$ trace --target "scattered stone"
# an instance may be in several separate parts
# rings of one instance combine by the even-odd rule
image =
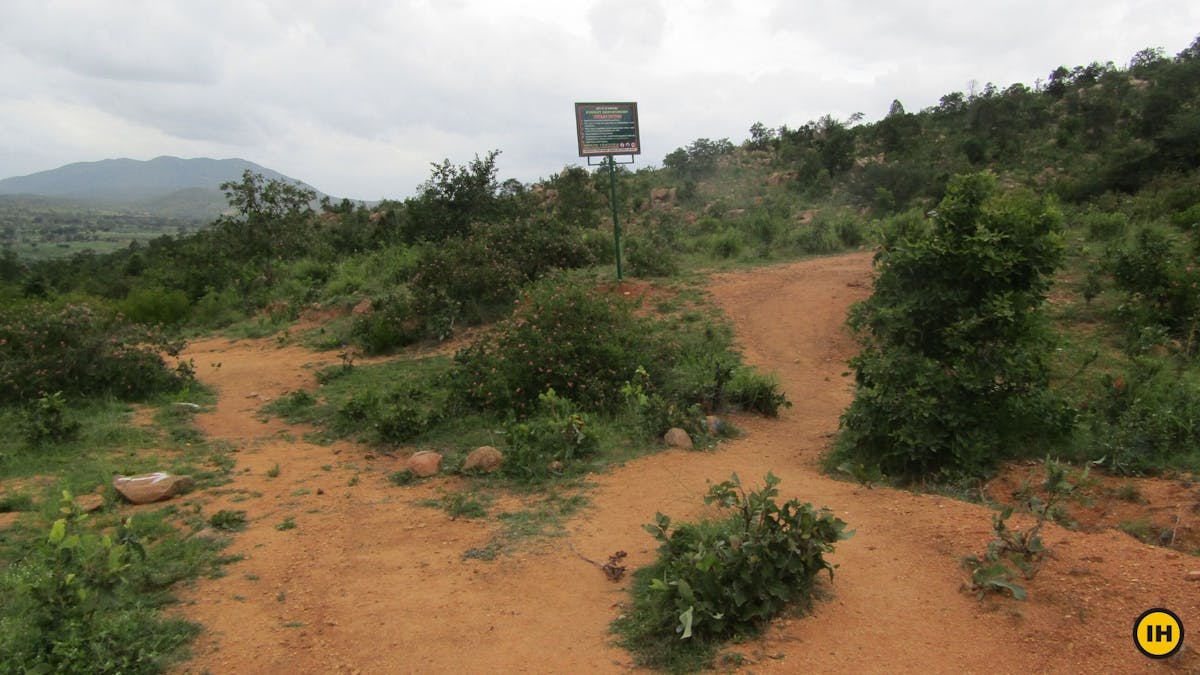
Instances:
[[[370,298],[366,298],[356,304],[351,313],[354,316],[361,316],[371,314],[373,311],[373,302]]]
[[[728,210],[725,215],[732,218],[739,217],[745,214],[746,209],[742,208],[737,208]]]
[[[548,469],[553,472],[558,472],[562,470],[564,466],[561,461],[555,460],[548,465]]]
[[[103,496],[98,494],[93,493],[77,496],[74,500],[75,505],[84,512],[94,512],[100,510],[104,504]]]
[[[1196,582],[1200,581],[1200,570],[1195,570],[1188,573],[1185,578],[1188,581]]]
[[[649,207],[652,208],[674,204],[677,200],[677,188],[653,188],[650,193]]]
[[[317,495],[324,495],[324,491],[322,488],[318,488],[316,492]]]
[[[222,534],[216,530],[210,527],[204,527],[191,535],[191,537],[211,541],[216,541],[224,538]]]
[[[705,417],[708,431],[709,434],[713,435],[717,435],[724,429],[725,423],[718,417],[713,415],[709,415]]]
[[[248,399],[256,399],[260,397],[260,394],[257,392],[251,392],[245,397]]]
[[[482,446],[477,448],[469,454],[464,463],[462,469],[466,471],[478,470],[487,473],[491,473],[497,470],[500,466],[503,460],[503,455],[499,450],[492,446]]]
[[[134,504],[142,504],[151,503],[167,499],[192,489],[195,485],[195,481],[191,476],[181,475],[173,475],[166,472],[157,472],[132,476],[115,476],[112,483],[114,488],[126,499]]]
[[[441,463],[443,458],[440,453],[428,451],[421,451],[412,455],[408,460],[405,467],[416,476],[423,478],[435,475],[439,472]]]
[[[694,446],[692,440],[686,431],[677,427],[669,429],[664,437],[664,441],[668,446],[691,450]]]

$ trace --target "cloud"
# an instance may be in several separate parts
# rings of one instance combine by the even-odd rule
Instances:
[[[404,197],[428,176],[430,161],[467,162],[476,154],[500,148],[500,175],[529,181],[552,174],[576,158],[572,102],[586,100],[637,100],[642,120],[643,164],[658,164],[666,153],[699,137],[743,139],[751,123],[800,125],[827,112],[843,119],[855,111],[880,118],[896,97],[911,111],[935,104],[942,93],[992,81],[1001,86],[1042,76],[1058,65],[1110,60],[1122,63],[1143,46],[1163,46],[1172,54],[1190,43],[1200,23],[1200,5],[1161,0],[1137,3],[1019,0],[966,4],[937,0],[858,1],[595,0],[567,3],[551,0],[396,0],[206,0],[5,0],[0,12],[0,176],[19,175],[67,163],[117,156],[240,156],[305,180],[330,194],[365,198]]]

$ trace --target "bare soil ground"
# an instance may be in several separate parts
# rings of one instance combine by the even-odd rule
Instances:
[[[870,292],[870,255],[854,254],[715,276],[709,290],[732,319],[748,361],[778,374],[794,406],[776,420],[738,418],[745,435],[709,453],[665,451],[594,477],[590,508],[567,522],[567,534],[490,561],[463,559],[464,550],[484,545],[500,526],[496,519],[458,519],[415,503],[457,488],[457,478],[441,478],[410,487],[395,487],[384,477],[402,461],[347,443],[319,447],[301,440],[305,431],[256,414],[264,402],[297,388],[315,389],[314,369],[338,359],[269,341],[206,339],[189,347],[200,377],[221,393],[215,409],[198,415],[198,423],[211,438],[230,440],[240,448],[236,482],[207,497],[206,510],[245,509],[251,522],[228,551],[246,555],[223,578],[198,582],[181,611],[206,627],[190,661],[176,669],[186,673],[615,672],[633,668],[631,656],[613,644],[608,625],[627,601],[628,578],[616,585],[572,550],[598,561],[625,549],[631,570],[652,561],[655,542],[641,529],[659,510],[679,520],[702,517],[706,482],[736,473],[754,485],[770,470],[782,479],[781,495],[830,507],[857,532],[830,559],[840,567],[809,615],[777,620],[759,640],[729,647],[752,672],[1086,673],[1200,672],[1200,656],[1189,646],[1165,665],[1137,653],[1130,638],[1133,620],[1149,607],[1172,608],[1192,631],[1200,631],[1200,583],[1184,581],[1200,560],[1099,526],[1073,532],[1050,524],[1044,538],[1054,552],[1028,587],[1029,600],[978,599],[962,590],[961,557],[983,551],[990,538],[991,509],[945,497],[857,485],[822,476],[818,463],[852,394],[845,364],[855,345],[843,326],[846,308]],[[1198,490],[1166,481],[1138,481],[1137,495],[1168,494],[1180,513],[1196,509]],[[996,491],[1012,493],[1024,473],[1017,473],[1011,484],[995,484]],[[295,529],[275,528],[290,516]]]

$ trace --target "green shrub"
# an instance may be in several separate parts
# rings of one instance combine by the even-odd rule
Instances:
[[[335,433],[346,435],[356,435],[371,442],[386,443],[401,443],[416,438],[441,422],[445,414],[445,395],[438,387],[403,383],[384,389],[368,389],[354,394],[335,413],[332,426]]]
[[[852,215],[843,213],[834,217],[832,228],[842,246],[848,248],[855,248],[863,244],[866,238],[866,227],[861,219]]]
[[[118,306],[121,312],[134,322],[153,325],[175,325],[183,322],[189,316],[190,304],[187,296],[183,291],[166,289],[161,287],[149,287],[132,290]]]
[[[744,241],[743,236],[739,231],[732,228],[728,228],[720,232],[712,234],[707,237],[708,247],[713,256],[722,259],[736,258],[741,254]]]
[[[847,538],[845,523],[825,510],[817,510],[794,499],[777,505],[779,479],[768,473],[763,489],[746,493],[735,474],[732,479],[710,487],[704,501],[735,512],[724,520],[679,525],[673,528],[670,518],[658,512],[655,523],[645,527],[660,543],[657,560],[635,576],[633,611],[614,625],[626,647],[636,652],[644,666],[667,667],[684,652],[711,653],[714,643],[739,635],[752,634],[791,603],[805,606],[810,603],[815,577],[824,570],[832,574],[833,566],[824,559],[837,541]]]
[[[591,249],[584,243],[581,229],[545,218],[475,224],[464,237],[453,237],[423,249],[413,281],[414,309],[429,321],[430,333],[444,338],[459,321],[471,324],[492,319],[514,299],[522,285],[545,276],[550,270],[583,267],[593,262]]]
[[[586,230],[582,236],[582,241],[592,258],[597,264],[606,265],[615,263],[614,238],[611,231],[593,230]]]
[[[191,314],[191,323],[208,328],[222,328],[234,323],[244,316],[241,297],[235,289],[227,288],[219,291],[213,289],[209,290],[195,302]]]
[[[770,417],[778,417],[780,408],[792,406],[781,389],[777,378],[772,375],[763,375],[747,368],[740,368],[734,372],[725,393],[726,399],[731,403],[739,405],[745,409]]]
[[[373,302],[372,312],[355,317],[351,329],[351,337],[369,355],[387,353],[416,341],[420,337],[421,322],[412,309],[410,301],[404,295],[393,294]]]
[[[533,414],[523,420],[512,420],[506,427],[507,450],[502,467],[504,474],[517,481],[527,483],[542,482],[555,474],[578,469],[577,462],[592,456],[598,451],[598,441],[591,430],[593,423],[589,416],[579,410],[571,400],[560,398],[552,388],[539,395],[538,405]]]
[[[198,632],[200,627],[177,618],[161,619],[156,610],[168,601],[162,590],[181,577],[196,573],[196,566],[211,558],[212,547],[198,540],[184,544],[174,539],[163,540],[153,548],[146,547],[131,517],[110,533],[100,534],[84,524],[88,517],[71,504],[71,494],[63,493],[63,517],[54,522],[47,537],[39,539],[22,558],[0,574],[0,671],[30,673],[160,673]]]
[[[690,403],[686,400],[659,391],[653,383],[647,370],[639,365],[632,378],[623,385],[622,392],[631,411],[640,424],[643,434],[647,439],[659,441],[670,428],[682,428],[694,439],[701,438],[708,433],[704,412],[698,403]]]
[[[840,250],[841,243],[836,234],[825,220],[818,219],[789,233],[789,243],[791,247],[804,254],[816,255],[830,253]]]
[[[76,421],[69,421],[66,417],[66,403],[60,391],[41,397],[26,409],[22,418],[23,436],[30,445],[36,447],[52,443],[60,443],[72,440],[77,437],[81,425]]]
[[[1123,235],[1128,225],[1128,218],[1122,212],[1105,212],[1090,210],[1078,217],[1078,223],[1085,229],[1087,238],[1092,241],[1100,240],[1105,241],[1113,239]]]
[[[854,400],[842,417],[838,457],[878,468],[891,476],[916,478],[938,473],[978,475],[1017,449],[1070,431],[1073,420],[1067,406],[1049,391],[1046,361],[1051,339],[1040,309],[1061,254],[1058,214],[1033,198],[996,196],[994,176],[975,174],[955,177],[934,216],[932,229],[896,239],[876,256],[877,274],[872,297],[851,309],[850,325],[861,335],[865,347],[851,362],[858,383]]]
[[[1165,469],[1200,470],[1200,379],[1193,373],[1181,373],[1164,359],[1140,357],[1134,359],[1131,366],[1122,377],[1105,376],[1100,387],[1101,396],[1089,406],[1088,420],[1092,426],[1098,457],[1092,457],[1114,472],[1127,475],[1158,472]]]
[[[632,236],[622,240],[622,248],[629,274],[639,278],[664,277],[676,274],[679,269],[673,246],[662,235],[655,231],[636,237]]]
[[[461,400],[475,409],[526,414],[534,407],[540,393],[552,389],[589,412],[610,409],[621,403],[621,386],[640,361],[650,362],[652,328],[649,321],[635,316],[631,304],[621,298],[560,279],[548,279],[525,293],[511,317],[498,323],[493,330],[456,354],[453,384]]]
[[[0,309],[0,403],[25,401],[41,397],[47,392],[59,392],[69,398],[108,394],[124,399],[138,399],[157,392],[175,390],[191,376],[187,367],[173,371],[166,366],[160,354],[177,355],[183,344],[171,342],[156,332],[124,323],[111,314],[80,304],[56,308],[38,303]]]
[[[1121,309],[1135,334],[1145,326],[1155,324],[1165,327],[1175,336],[1182,337],[1195,332],[1200,321],[1200,271],[1195,263],[1186,259],[1178,253],[1180,247],[1175,237],[1162,228],[1147,226],[1139,230],[1132,246],[1115,251],[1112,270],[1116,285],[1128,295]]]

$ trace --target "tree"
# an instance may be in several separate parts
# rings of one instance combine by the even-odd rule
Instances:
[[[491,150],[482,159],[478,155],[466,166],[453,165],[448,158],[439,163],[434,163],[430,177],[419,187],[420,196],[406,201],[409,216],[405,238],[411,241],[421,240],[438,241],[454,236],[462,236],[468,232],[472,223],[478,221],[489,221],[500,213],[499,188],[496,179],[498,150]]]
[[[567,166],[551,182],[551,186],[558,192],[553,207],[555,217],[565,223],[587,229],[596,229],[600,222],[600,210],[604,205],[604,200],[601,195],[592,185],[592,178],[586,169],[576,166]]]
[[[747,144],[750,149],[761,150],[765,150],[773,146],[778,137],[775,130],[767,127],[761,122],[756,122],[749,128],[750,138]]]
[[[227,181],[220,185],[228,203],[245,220],[276,220],[297,215],[311,211],[311,203],[315,197],[315,192],[301,185],[278,179],[267,179],[262,175],[248,169],[243,172],[241,181]]]
[[[994,175],[978,173],[953,178],[941,203],[926,226],[887,233],[875,263],[878,273],[872,297],[853,308],[849,323],[862,337],[863,349],[851,362],[858,383],[854,401],[843,415],[839,454],[898,477],[919,478],[937,474],[980,475],[1003,455],[1024,447],[1023,442],[1066,430],[1071,422],[1064,407],[1049,392],[1046,359],[1052,341],[1040,310],[1062,252],[1058,234],[1062,216],[1034,197],[996,195]]]

